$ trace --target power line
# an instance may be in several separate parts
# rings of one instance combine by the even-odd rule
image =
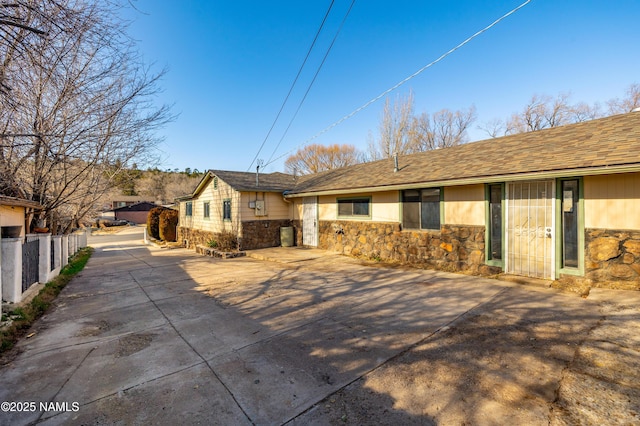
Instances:
[[[311,45],[302,64],[299,69],[297,74],[281,106],[269,130],[255,156],[247,170],[249,171],[259,155],[269,137],[275,126],[296,84],[316,42],[323,27],[333,6],[335,0],[332,0],[319,28],[318,29]]]
[[[298,148],[307,144],[358,113],[417,76],[427,69],[439,62],[477,37],[490,29],[531,2],[531,0],[526,1],[502,16],[490,24],[466,39],[433,61],[393,86],[367,102],[353,111],[332,124],[328,126],[310,138],[280,156],[264,164],[267,166],[293,152]]]
[[[306,91],[295,112],[283,134],[273,151],[267,162],[268,165],[275,154],[281,143],[287,134],[292,124],[300,110],[307,96],[327,58],[340,33],[353,6],[356,0],[352,0],[351,4],[344,17],[336,33],[323,58],[315,74]]]

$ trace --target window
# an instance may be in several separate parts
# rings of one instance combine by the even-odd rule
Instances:
[[[561,204],[562,236],[562,267],[578,268],[578,219],[579,183],[577,179],[571,180],[565,180],[561,181]]]
[[[214,176],[213,180],[213,184],[214,190],[217,190],[218,188],[218,177],[216,176]]]
[[[362,198],[337,199],[338,209],[338,217],[370,217],[370,201],[371,201],[369,197]]]
[[[192,202],[186,202],[185,205],[185,215],[188,216],[192,216]]]
[[[231,219],[231,199],[227,199],[223,201],[223,220],[228,221],[232,220]]]
[[[406,190],[402,192],[403,218],[403,228],[408,229],[421,229],[440,230],[441,218],[441,214],[440,210],[441,206],[440,199],[441,190],[438,188],[414,190]]]
[[[502,232],[503,225],[502,212],[503,184],[493,184],[488,186],[488,221],[489,219],[488,230],[487,259],[501,261],[502,259],[502,249],[503,245],[502,240],[503,230]]]
[[[210,216],[210,202],[204,202],[203,205],[203,214],[204,218],[209,218]]]

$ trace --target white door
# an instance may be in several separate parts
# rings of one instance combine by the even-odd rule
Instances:
[[[303,246],[318,247],[318,218],[317,197],[305,197],[303,200]]]
[[[554,241],[554,181],[537,181],[510,183],[507,186],[506,244],[507,256],[505,268],[508,273],[545,279],[554,279],[555,248]]]

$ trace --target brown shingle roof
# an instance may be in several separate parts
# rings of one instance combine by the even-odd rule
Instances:
[[[465,181],[508,178],[545,172],[550,176],[575,172],[582,175],[607,167],[633,166],[640,170],[640,111],[559,127],[465,144],[454,147],[398,157],[400,170],[394,173],[393,159],[360,164],[313,175],[300,180],[288,194],[315,193],[326,191],[356,190],[360,188],[370,190],[380,187],[436,183],[440,185]]]
[[[215,170],[210,170],[210,173],[218,177],[236,190],[241,191],[278,192],[283,192],[294,187],[295,183],[293,176],[279,172],[269,173],[259,173],[258,184],[256,187],[256,173],[252,172],[242,172]]]

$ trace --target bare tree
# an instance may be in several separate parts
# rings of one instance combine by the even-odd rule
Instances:
[[[413,94],[411,93],[405,98],[397,98],[393,105],[387,100],[380,120],[378,140],[370,139],[368,149],[369,160],[375,160],[390,157],[397,153],[401,155],[458,145],[467,141],[467,131],[476,118],[476,110],[474,106],[464,110],[454,111],[443,109],[433,114],[423,113],[418,116],[414,115]]]
[[[447,109],[441,110],[431,115],[424,113],[414,119],[412,139],[412,149],[417,152],[450,147],[468,142],[467,130],[475,120],[477,116],[475,106],[472,106],[465,110],[452,111]]]
[[[497,118],[478,127],[487,133],[489,137],[495,137],[532,131],[600,118],[605,115],[600,104],[596,102],[592,105],[582,102],[574,104],[569,103],[570,94],[562,93],[555,98],[545,95],[534,95],[521,112],[513,114],[510,119],[504,121]],[[640,84],[634,83],[626,89],[624,97],[607,100],[608,115],[627,113],[640,107]]]
[[[0,192],[18,196],[40,202],[45,208],[40,220],[60,220],[66,232],[91,210],[97,201],[116,182],[115,178],[133,162],[144,163],[158,142],[153,131],[171,119],[168,107],[154,107],[151,102],[158,89],[158,82],[162,74],[151,74],[138,57],[132,41],[126,37],[124,24],[117,20],[114,3],[85,0],[43,0],[38,2],[24,0],[28,5],[21,19],[30,27],[40,28],[46,35],[33,40],[26,49],[15,45],[28,37],[17,34],[1,47],[4,60],[2,74],[11,76],[10,90],[13,104],[3,103],[0,113],[0,171],[2,178]],[[30,16],[46,16],[36,24],[29,24]],[[18,28],[17,32],[29,30]]]
[[[610,115],[630,112],[635,109],[640,107],[640,84],[635,83],[630,85],[627,89],[625,93],[625,97],[621,99],[619,98],[612,99],[607,102],[608,107]]]
[[[352,145],[344,144],[343,145],[335,144],[328,146],[313,144],[298,149],[296,153],[288,157],[285,162],[285,169],[288,173],[307,174],[316,173],[324,171],[347,166],[363,162],[363,154]]]

